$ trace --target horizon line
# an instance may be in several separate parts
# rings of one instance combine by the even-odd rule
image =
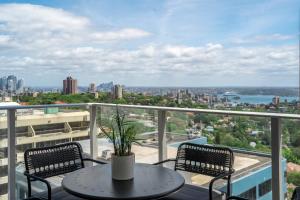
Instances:
[[[229,86],[231,85],[225,86],[154,86],[148,85],[150,86],[144,85],[146,86],[130,85],[129,85],[119,84],[125,87],[140,87],[157,88],[300,88],[299,86]],[[61,86],[26,86],[24,87],[39,88],[37,87],[44,88],[55,88],[59,89],[60,88],[64,88]],[[86,86],[79,85],[78,87],[89,87],[88,85]],[[98,86],[103,83],[101,83],[96,86],[97,88]]]

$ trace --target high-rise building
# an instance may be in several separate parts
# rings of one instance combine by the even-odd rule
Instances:
[[[176,97],[177,99],[177,103],[180,104],[182,103],[183,96],[181,90],[178,90]]]
[[[92,83],[89,85],[88,92],[92,93],[96,92],[96,90],[95,83]]]
[[[17,83],[17,77],[13,75],[9,75],[7,79],[7,88],[8,92],[12,93],[16,91]]]
[[[123,96],[123,89],[121,85],[114,85],[112,89],[113,91],[112,92],[114,100],[115,99],[121,99]]]
[[[7,92],[11,94],[17,93],[18,92],[22,92],[24,87],[24,80],[22,79],[18,80],[16,76],[12,75],[7,76],[9,77],[3,76],[5,77],[0,78],[0,90],[3,92]]]
[[[7,82],[7,90],[9,93],[13,93],[15,91],[15,87],[14,82],[12,79],[8,79]]]
[[[279,96],[275,96],[272,100],[272,103],[277,106],[279,105],[280,101],[280,97]]]
[[[70,75],[69,77],[68,77],[64,80],[63,81],[63,93],[66,94],[76,94],[77,92],[77,80],[72,78]]]
[[[17,83],[17,92],[21,92],[19,93],[23,92],[24,86],[24,80],[23,79],[19,79]]]
[[[7,77],[5,76],[1,78],[0,81],[0,90],[5,91],[6,91],[7,87]]]
[[[3,92],[7,92],[11,94],[17,93],[19,92],[23,92],[24,85],[24,81],[25,80],[21,79],[18,80],[16,76],[12,75],[7,76],[9,77],[3,76],[5,77],[0,78],[0,90]]]

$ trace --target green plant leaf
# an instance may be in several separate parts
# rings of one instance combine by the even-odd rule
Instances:
[[[139,139],[136,138],[137,133],[137,129],[135,125],[134,126],[134,121],[128,121],[127,122],[125,113],[120,110],[118,106],[116,106],[116,112],[111,118],[111,120],[108,127],[111,131],[110,132],[106,131],[104,127],[100,125],[100,128],[105,136],[113,143],[115,155],[119,156],[123,156],[130,155],[131,153],[131,148],[133,143],[141,145],[138,141]]]

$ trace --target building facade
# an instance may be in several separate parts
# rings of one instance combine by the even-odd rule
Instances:
[[[57,108],[47,108],[43,109],[37,110],[32,109],[24,110],[18,110],[17,113],[16,139],[17,163],[21,166],[24,158],[24,150],[31,148],[38,147],[49,146],[65,142],[76,141],[89,138],[89,112],[84,110],[77,110],[64,112],[64,111]],[[3,111],[0,116],[0,200],[7,200],[8,167],[7,130],[6,112]],[[17,183],[20,181],[17,177]],[[24,199],[21,196],[20,199]]]
[[[121,85],[114,85],[112,90],[113,98],[115,99],[119,99],[123,98],[123,89]]]
[[[76,94],[77,92],[77,80],[72,78],[70,75],[69,77],[68,77],[64,80],[63,81],[63,93],[66,94]]]
[[[19,93],[22,93],[24,89],[24,80],[23,79],[19,79],[17,83],[17,87],[16,88]]]
[[[280,104],[280,97],[279,96],[275,96],[272,100],[272,103],[277,106]]]
[[[95,83],[92,83],[89,85],[88,92],[92,93],[96,92],[96,88]]]

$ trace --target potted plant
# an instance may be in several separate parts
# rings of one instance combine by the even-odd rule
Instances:
[[[109,130],[102,127],[101,125],[100,127],[102,131],[105,135],[113,144],[114,152],[111,156],[111,168],[112,178],[116,180],[129,180],[134,178],[134,172],[135,156],[133,152],[131,152],[131,148],[133,143],[138,143],[137,138],[136,140],[137,131],[134,125],[131,121],[127,121],[125,118],[125,113],[121,112],[117,106],[116,108],[116,112],[111,118],[109,126]]]

